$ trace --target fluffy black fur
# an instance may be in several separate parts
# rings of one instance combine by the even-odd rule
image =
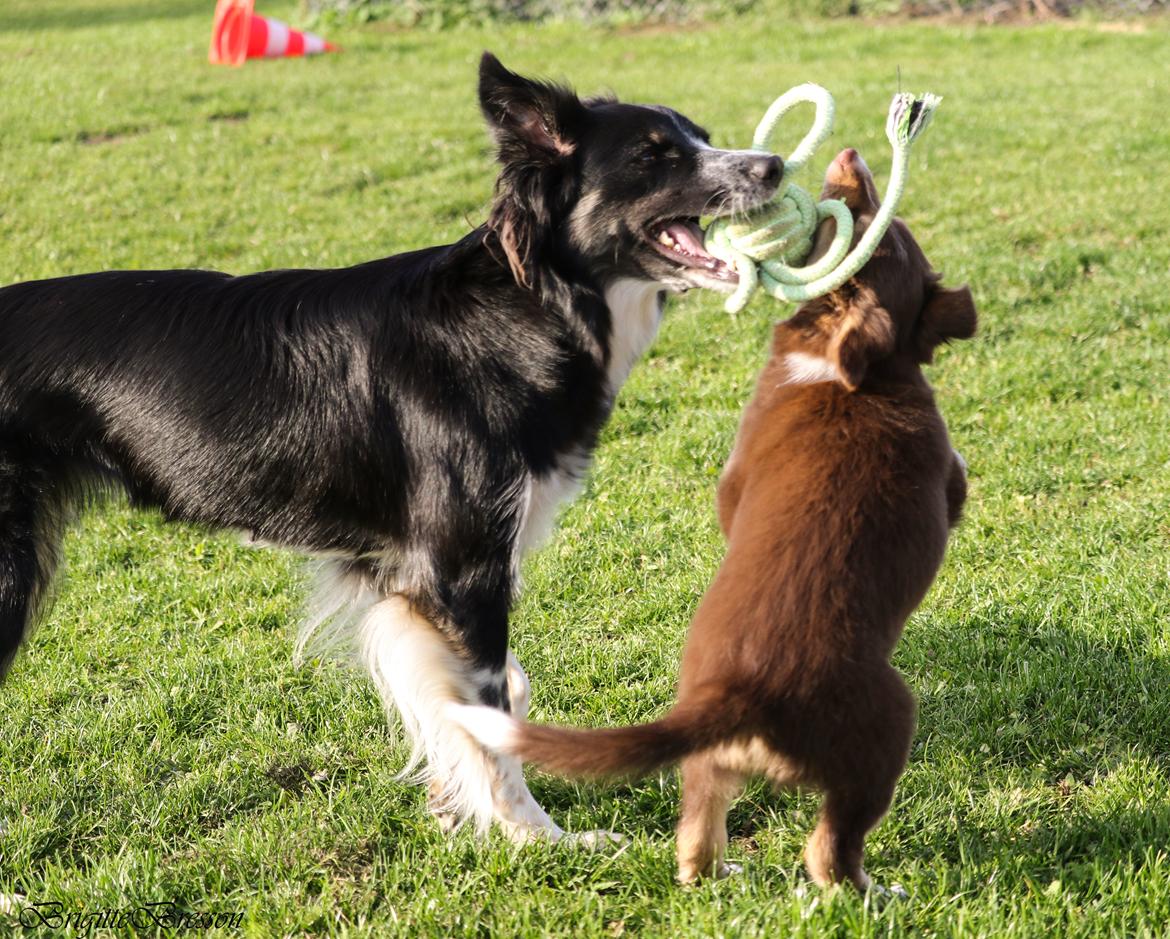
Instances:
[[[735,275],[710,259],[669,250],[654,239],[662,229],[759,203],[774,192],[782,170],[777,157],[710,149],[703,131],[672,110],[582,100],[566,89],[520,78],[487,54],[481,63],[480,100],[503,163],[489,221],[457,242],[338,270],[288,270],[235,277],[206,271],[106,272],[14,285],[0,291],[0,675],[7,669],[51,580],[63,522],[83,489],[106,483],[122,486],[137,505],[156,506],[173,519],[248,532],[253,538],[324,555],[380,594],[401,593],[443,629],[473,666],[503,669],[526,484],[591,451],[617,391],[608,378],[615,323],[605,290],[621,277],[655,282],[664,290],[732,284]]]

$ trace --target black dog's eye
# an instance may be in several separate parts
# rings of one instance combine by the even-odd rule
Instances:
[[[661,140],[649,140],[638,153],[637,162],[644,164],[651,164],[670,157],[674,156],[676,152],[674,147],[669,141]]]

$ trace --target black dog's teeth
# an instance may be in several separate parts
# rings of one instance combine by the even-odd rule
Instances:
[[[736,273],[733,267],[722,260],[709,254],[703,246],[703,232],[698,227],[698,219],[677,219],[647,233],[647,238],[654,243],[663,254],[674,256],[684,267],[703,272],[720,279],[732,278]],[[676,237],[671,231],[676,228],[685,229],[688,237]]]
[[[691,257],[698,257],[697,255],[683,247],[672,237],[667,229],[662,229],[659,233],[656,240],[661,244],[675,252]]]

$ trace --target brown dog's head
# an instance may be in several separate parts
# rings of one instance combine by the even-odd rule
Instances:
[[[794,320],[801,320],[805,339],[821,338],[824,348],[807,351],[823,357],[836,372],[835,376],[850,392],[860,386],[870,368],[879,362],[900,357],[916,363],[930,363],[934,348],[945,341],[972,337],[976,326],[976,312],[969,287],[944,288],[904,222],[895,218],[868,262],[855,277],[837,290],[802,307]],[[855,220],[854,243],[860,239],[881,206],[873,176],[857,151],[850,148],[838,154],[827,171],[821,197],[844,199]],[[836,227],[830,221],[821,225],[812,259],[826,252]]]

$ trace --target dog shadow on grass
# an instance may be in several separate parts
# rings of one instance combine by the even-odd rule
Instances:
[[[897,664],[907,674],[920,697],[919,727],[910,766],[918,761],[925,776],[952,775],[964,767],[968,797],[950,806],[949,822],[917,833],[928,853],[953,862],[985,862],[991,867],[1009,858],[1023,874],[1047,882],[1070,870],[1137,863],[1151,848],[1160,849],[1170,838],[1170,662],[1151,651],[1150,635],[1128,625],[1108,636],[1089,635],[1075,627],[1030,621],[1008,608],[994,609],[957,625],[918,622]]]

